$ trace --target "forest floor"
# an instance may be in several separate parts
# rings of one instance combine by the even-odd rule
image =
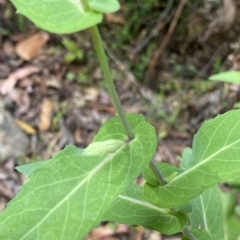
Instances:
[[[150,0],[146,5],[140,1],[132,1],[121,0],[122,8],[118,13],[106,15],[100,29],[122,105],[126,113],[142,114],[155,128],[159,140],[155,160],[168,162],[178,166],[182,151],[186,147],[191,147],[193,137],[203,122],[217,115],[238,107],[240,99],[240,85],[208,81],[208,76],[226,70],[240,70],[240,4],[237,0],[193,1],[156,1]],[[44,159],[50,159],[54,153],[64,148],[68,143],[83,148],[89,144],[102,124],[115,115],[92,45],[90,34],[86,31],[69,35],[58,35],[42,31],[21,15],[17,15],[13,6],[8,0],[0,0],[0,212],[6,207],[6,203],[12,199],[26,179],[15,170],[15,166]],[[87,239],[135,239],[179,239],[180,235],[168,237],[143,228],[109,223],[105,223],[100,227],[92,231]]]

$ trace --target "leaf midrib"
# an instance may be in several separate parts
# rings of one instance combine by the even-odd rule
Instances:
[[[169,209],[160,208],[147,202],[136,199],[122,195],[119,195],[118,197],[124,200],[140,205],[151,209],[156,210],[159,212],[166,214],[167,214],[171,215],[169,213]]]

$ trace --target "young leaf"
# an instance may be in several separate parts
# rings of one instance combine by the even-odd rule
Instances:
[[[144,121],[141,115],[129,115],[127,118],[135,133],[135,137],[132,141],[128,141],[114,152],[98,156],[85,155],[78,148],[71,146],[66,147],[64,150],[54,155],[53,159],[48,161],[35,169],[30,174],[30,179],[21,189],[17,197],[12,200],[4,212],[0,214],[0,239],[16,239],[21,240],[44,239],[59,239],[70,240],[83,238],[93,227],[98,225],[101,220],[104,213],[123,190],[140,174],[150,161],[155,152],[157,141],[155,132],[153,127]],[[96,136],[95,141],[100,142],[112,139],[125,141],[127,137],[118,117],[115,117],[106,123]]]
[[[239,218],[235,212],[234,209],[237,203],[236,199],[236,195],[232,192],[222,192],[221,194],[223,205],[223,214],[224,222],[223,220],[224,238],[222,239],[227,240],[229,240],[236,239],[236,240],[240,238],[240,222]]]
[[[191,158],[189,167],[183,172],[178,174],[171,182],[164,186],[154,186],[147,183],[144,185],[144,189],[146,200],[165,208],[173,208],[184,204],[196,196],[200,194],[206,189],[212,187],[218,183],[227,179],[234,178],[240,174],[240,139],[239,135],[240,129],[240,110],[233,110],[204,123],[194,138]]]
[[[238,83],[239,85],[240,81],[240,71],[226,71],[228,72],[223,72],[213,75],[209,77],[209,80],[216,81],[221,81],[231,83]]]
[[[32,0],[11,0],[16,7],[17,8],[17,12],[24,15],[41,28],[51,32],[62,34],[71,33],[86,29],[93,26],[102,21],[102,13],[91,10],[86,11],[84,8],[83,0],[50,0],[46,1]]]
[[[216,240],[223,239],[223,220],[222,203],[218,186],[213,187],[215,188],[211,188],[206,190],[200,195],[190,201],[190,203],[192,206],[192,212],[188,214],[190,221],[191,226],[193,230],[199,230],[199,231],[203,229],[207,231],[211,237],[211,240]]]
[[[127,188],[123,193],[118,196],[117,200],[113,203],[109,209],[104,215],[103,220],[106,221],[113,221],[126,224],[133,225],[141,225],[147,228],[158,231],[165,234],[173,234],[182,231],[187,223],[187,217],[185,214],[177,212],[174,216],[169,209],[163,209],[153,205],[147,202],[143,199],[142,192],[142,187],[132,184],[127,187]]]
[[[110,13],[118,11],[120,7],[118,0],[100,0],[102,1],[96,0],[88,0],[89,5],[91,9],[102,13]]]

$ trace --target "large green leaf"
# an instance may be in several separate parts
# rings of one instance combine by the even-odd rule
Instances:
[[[110,13],[115,12],[120,9],[120,5],[118,1],[119,0],[88,0],[89,5],[91,9],[102,13]]]
[[[221,193],[223,205],[223,213],[224,223],[223,227],[224,231],[224,240],[239,240],[240,238],[240,222],[239,215],[238,217],[234,210],[235,208],[237,203],[236,199],[236,195],[232,192],[223,192]]]
[[[210,234],[204,229],[195,229],[190,231],[197,240],[212,240],[212,238]],[[188,237],[184,234],[182,238],[182,240],[189,240],[189,237]],[[219,240],[221,240],[220,238]]]
[[[214,186],[218,183],[227,179],[234,178],[240,174],[240,110],[233,110],[204,123],[194,138],[191,158],[189,167],[183,172],[179,174],[166,185],[164,186],[154,186],[148,183],[144,184],[144,192],[147,200],[161,207],[168,208],[176,207],[182,205],[201,193],[206,189]]]
[[[46,1],[36,0],[11,0],[16,7],[17,8],[17,12],[24,15],[41,28],[46,30],[50,32],[59,33],[63,34],[76,32],[93,26],[102,21],[102,13],[91,10],[86,11],[84,8],[83,0],[50,0]]]
[[[210,235],[212,240],[219,240],[223,238],[223,218],[222,203],[218,186],[216,186],[216,187],[205,190],[202,194],[191,200],[190,203],[192,206],[192,212],[188,214],[190,221],[191,226],[193,230],[206,230],[209,234]]]
[[[130,184],[127,188],[123,193],[118,196],[117,200],[113,203],[109,209],[104,215],[103,220],[109,221],[113,221],[126,224],[133,225],[141,225],[147,228],[158,231],[165,234],[173,234],[182,231],[187,223],[187,217],[185,214],[177,212],[174,216],[169,209],[163,209],[149,203],[144,200],[142,194],[142,187],[136,185]]]
[[[240,71],[226,71],[228,72],[223,72],[213,75],[209,77],[209,80],[216,81],[221,81],[231,83],[238,83],[239,85],[240,81]]]
[[[80,239],[84,237],[86,233],[100,222],[104,213],[118,196],[144,169],[150,161],[155,152],[157,142],[155,132],[153,127],[144,121],[141,115],[129,115],[128,120],[134,131],[135,137],[131,142],[127,141],[116,150],[111,146],[111,151],[106,144],[106,155],[92,156],[90,150],[86,156],[82,150],[72,146],[68,146],[62,151],[54,155],[53,159],[48,161],[30,172],[30,179],[21,189],[16,198],[11,201],[6,209],[0,216],[0,239],[17,240],[60,239],[69,240]],[[113,139],[123,141],[128,139],[118,117],[115,117],[106,123],[99,132],[94,140],[95,146],[97,148],[96,141],[102,147],[102,142]]]

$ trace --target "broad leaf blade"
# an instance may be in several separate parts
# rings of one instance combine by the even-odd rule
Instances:
[[[190,231],[197,240],[212,240],[212,238],[210,234],[206,230],[202,229],[195,229]],[[184,234],[182,238],[182,240],[189,240],[189,237],[188,237]],[[221,240],[220,238],[219,240]]]
[[[181,232],[187,223],[187,216],[182,213],[176,213],[174,216],[169,209],[162,209],[147,202],[143,199],[142,192],[142,187],[136,185],[130,184],[127,188],[123,193],[118,196],[117,200],[113,203],[108,211],[104,215],[103,220],[109,221],[113,221],[126,224],[133,225],[140,225],[150,229],[158,231],[165,234],[173,234],[179,232]]]
[[[223,192],[221,193],[223,205],[223,213],[224,223],[223,227],[224,231],[224,240],[229,240],[236,239],[236,240],[240,239],[240,221],[239,217],[235,212],[234,210],[237,203],[236,199],[236,195],[232,192]]]
[[[15,199],[9,203],[7,209],[0,216],[0,239],[16,239],[20,240],[45,239],[52,239],[77,240],[83,238],[94,226],[98,225],[101,220],[104,213],[123,190],[140,174],[150,161],[155,152],[157,140],[155,132],[153,127],[144,121],[143,117],[136,115],[131,115],[127,117],[134,130],[135,135],[135,139],[130,142],[126,143],[115,152],[101,156],[91,156],[82,154],[82,150],[69,146],[62,151],[54,155],[53,159],[34,170],[30,176],[30,180],[23,186]],[[106,138],[125,141],[127,137],[119,119],[116,117],[106,123],[103,127],[104,131],[100,131],[100,135],[96,137],[97,140]],[[105,132],[105,137],[101,133]]]
[[[240,81],[240,71],[226,71],[228,72],[223,72],[213,75],[209,77],[209,80],[216,81],[221,81],[231,83],[238,83],[239,85]]]
[[[206,189],[214,186],[218,183],[227,179],[234,178],[240,174],[240,114],[240,110],[234,110],[218,116],[214,119],[204,123],[194,138],[192,152],[189,168],[174,178],[171,182],[164,186],[153,186],[147,183],[144,186],[145,195],[147,200],[161,207],[170,208],[180,206],[192,199],[196,196],[200,194]]]
[[[91,9],[102,13],[110,13],[118,11],[120,9],[120,5],[118,0],[100,0],[102,1],[96,0],[88,0],[89,5]]]
[[[190,222],[192,229],[201,231],[202,229],[209,233],[209,236],[210,234],[212,240],[216,240],[223,239],[223,220],[222,203],[218,186],[216,186],[216,187],[205,190],[202,194],[191,200],[190,203],[192,206],[192,212],[188,214],[190,221]]]
[[[83,6],[82,0],[50,0],[46,1],[34,0],[11,0],[16,7],[18,12],[24,15],[41,28],[51,32],[63,34],[76,32],[93,26],[102,21],[102,14],[98,12],[92,10],[86,11]]]

